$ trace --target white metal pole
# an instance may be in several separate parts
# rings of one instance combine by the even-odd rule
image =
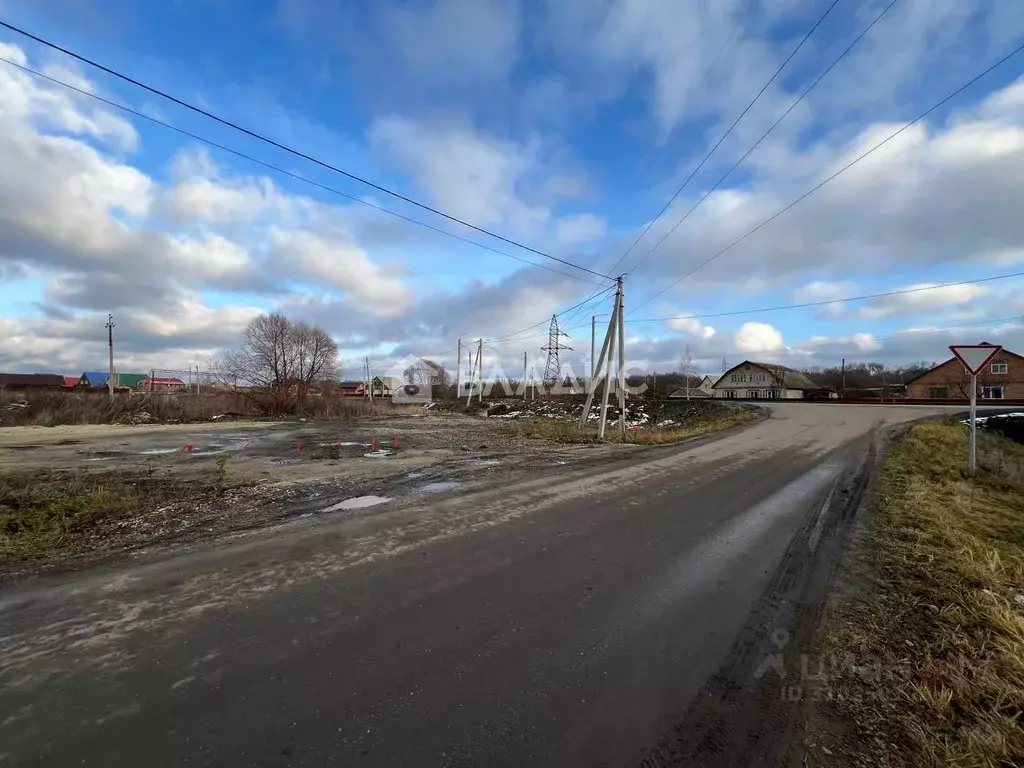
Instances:
[[[624,304],[623,281],[621,277],[617,280],[619,296],[617,321],[618,351],[618,383],[619,391],[618,396],[620,413],[619,424],[621,433],[624,439],[626,430],[625,405],[626,401],[625,382],[624,330]]]
[[[456,372],[457,376],[456,387],[456,397],[458,398],[461,392],[461,367],[462,363],[461,356],[461,337],[459,337],[457,342],[458,346]]]
[[[523,377],[522,381],[523,385],[523,397],[524,401],[526,400],[528,387],[527,380],[527,353],[528,352],[524,351],[523,373]]]
[[[970,416],[969,439],[969,473],[973,475],[976,471],[976,404],[977,374],[971,374],[970,379]]]
[[[603,376],[604,382],[598,428],[598,438],[603,440],[604,436],[611,381],[611,363],[613,355],[615,336],[618,319],[620,295],[617,291],[608,337],[608,353],[605,357],[605,371]]]

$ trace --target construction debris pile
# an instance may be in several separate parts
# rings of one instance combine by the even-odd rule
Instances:
[[[729,406],[711,400],[669,401],[633,399],[626,403],[626,424],[630,427],[672,427],[687,423],[693,420],[706,418],[722,411]],[[543,418],[571,421],[580,419],[584,405],[583,399],[518,400],[503,399],[486,403],[486,417],[513,420]],[[609,404],[606,418],[610,423],[619,420],[618,406]],[[595,404],[588,418],[591,422],[600,419],[600,404]]]

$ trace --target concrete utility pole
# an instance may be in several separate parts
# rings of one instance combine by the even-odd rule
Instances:
[[[113,399],[114,395],[115,382],[113,340],[113,328],[115,327],[112,314],[108,314],[108,322],[105,327],[108,329],[108,387],[110,398]]]
[[[690,400],[690,374],[692,363],[692,356],[689,344],[685,345],[684,370],[684,385],[686,389],[686,399]]]
[[[527,379],[527,353],[528,352],[524,351],[523,358],[523,376],[522,380],[523,388],[523,398],[525,402],[527,395],[528,386]]]
[[[458,398],[461,392],[461,367],[462,363],[461,354],[461,336],[458,340],[456,372],[457,377],[456,384],[456,397]]]
[[[595,349],[596,327],[596,321],[597,317],[595,314],[592,318],[591,350],[590,371],[590,378],[592,384],[595,374]]]
[[[843,358],[841,364],[841,397],[845,397],[846,386],[845,363],[845,358]]]
[[[198,397],[201,393],[201,389],[200,368],[198,364],[196,366],[196,393]]]
[[[476,360],[473,362],[471,348],[467,348],[471,363],[471,372],[469,384],[469,392],[467,398],[467,407],[471,404],[474,392],[474,384],[476,383],[478,371],[480,375],[479,380],[481,393],[478,401],[482,403],[482,351],[483,343],[481,337],[478,341]]]
[[[626,431],[626,419],[625,414],[626,408],[624,334],[624,296],[622,288],[622,279],[621,276],[618,280],[618,292],[619,296],[617,322],[618,344],[618,384],[620,416],[619,421],[620,431],[624,441]]]
[[[483,348],[482,337],[478,341],[478,353],[477,357],[478,363],[478,371],[480,387],[479,388],[478,403],[482,404],[483,384],[482,356]]]
[[[611,365],[616,346],[616,336],[618,336],[618,350],[619,358],[618,373],[620,416],[620,429],[625,434],[625,370],[622,308],[624,304],[623,291],[623,280],[620,276],[617,280],[617,288],[614,307],[595,370],[600,375],[604,382],[598,428],[598,437],[603,439],[610,391],[612,370]],[[580,422],[581,426],[586,424],[594,399],[596,388],[596,382],[588,393]],[[603,366],[604,372],[600,373]]]

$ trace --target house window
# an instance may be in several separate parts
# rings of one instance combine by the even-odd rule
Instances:
[[[1003,399],[1003,386],[986,386],[982,388],[982,397],[990,399]]]
[[[730,377],[730,381],[731,383],[735,383],[739,380],[737,374],[732,374]]]
[[[931,387],[929,391],[929,398],[934,399],[948,399],[948,387]]]
[[[1008,367],[1006,361],[996,361],[991,364],[990,368],[991,374],[1006,374]]]

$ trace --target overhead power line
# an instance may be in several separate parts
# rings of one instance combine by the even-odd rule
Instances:
[[[757,308],[731,311],[624,320],[624,323],[637,323],[666,322],[674,320],[707,319],[765,313],[816,307],[858,301],[924,292],[959,286],[976,284],[1020,277],[1024,277],[1024,272],[1016,272],[1006,274],[953,282],[840,298]],[[572,330],[585,327],[585,325],[570,326],[564,330]],[[599,316],[606,317],[607,313]]]
[[[876,144],[849,162],[781,209],[720,250],[668,285],[632,310],[634,312],[653,301],[675,286],[732,249],[818,191],[845,172],[941,107],[971,86],[1024,50],[1024,44],[1022,44],[977,75],[966,82],[932,106]]]
[[[941,284],[881,292],[828,300],[822,300],[743,310],[653,318],[623,320],[627,323],[643,323],[693,319],[706,319],[809,308],[880,298],[919,293],[953,287],[983,283],[1019,277],[1024,277],[1024,271],[1007,274]]]
[[[561,271],[470,239],[413,218],[318,182],[302,175],[264,161],[124,105],[83,89],[19,63],[0,56],[0,61],[26,73],[45,80],[162,127],[275,172],[418,226],[482,249],[538,268],[600,287],[600,283],[585,277]]]
[[[528,336],[517,339],[511,338],[549,323],[551,318],[545,318],[545,319],[517,331],[492,338],[489,343],[499,342],[505,339],[510,339],[509,344],[528,339],[533,337]],[[592,301],[598,301],[604,298],[605,295],[615,290],[616,286],[611,286],[597,293],[594,297],[586,299],[556,314],[556,316],[560,317]]]
[[[830,13],[837,4],[839,0],[834,0],[831,4],[805,35],[800,42],[778,68],[771,77],[726,130],[653,219],[644,228],[627,249],[618,259],[609,271],[613,274],[647,234],[654,225],[660,219],[689,183],[769,87]]]
[[[110,75],[255,139],[397,199],[460,225],[542,257],[606,280],[613,278],[518,242],[449,214],[305,153],[192,104],[102,64],[4,21],[0,20],[0,26]]]
[[[678,221],[659,239],[657,243],[644,254],[630,270],[630,274],[635,272],[651,254],[659,248],[694,212],[761,144],[774,130],[806,97],[837,64],[852,50],[895,4],[899,0],[892,0],[874,19],[800,95],[788,108],[728,170],[710,189],[706,190],[699,200],[690,208],[682,218]]]
[[[627,257],[653,226],[669,208],[683,190],[700,170],[748,112],[756,103],[831,12],[840,0],[834,0],[804,36],[796,47],[777,69],[765,84],[702,159],[659,212],[646,226],[610,271],[614,273],[619,264]]]
[[[725,50],[741,27],[742,21],[742,13],[737,13],[736,18],[727,37],[718,49],[716,53],[701,79],[695,89],[700,90],[707,82],[711,74]],[[656,150],[650,153],[644,163],[639,175],[646,175],[654,159],[660,153]],[[674,125],[665,138],[667,140],[674,132]]]
[[[926,328],[914,329],[877,336],[870,336],[870,339],[860,338],[821,339],[818,345],[848,346],[859,346],[868,341],[881,341],[910,336],[931,335],[986,325],[1013,323],[1024,321],[1024,316],[1009,316],[1011,317],[996,318],[937,328]],[[788,348],[792,351],[803,352],[814,352],[815,343],[802,342],[802,345],[795,345]],[[749,355],[779,353],[779,348],[774,349],[744,350],[742,354]],[[697,360],[717,360],[721,359],[721,354],[704,357],[693,357]],[[663,362],[672,363],[678,361],[674,360],[645,361],[659,363]],[[865,351],[865,356],[872,354],[875,350]]]

